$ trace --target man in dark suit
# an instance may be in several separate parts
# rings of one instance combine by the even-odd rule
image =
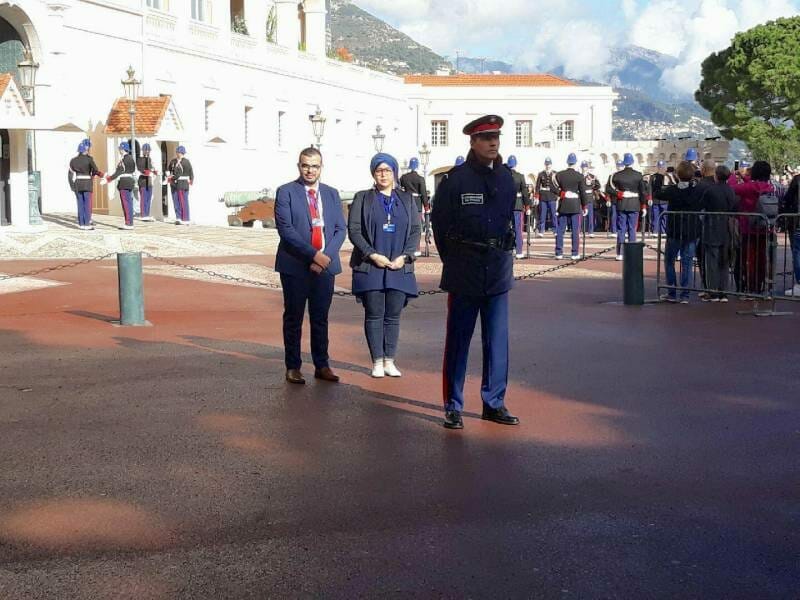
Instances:
[[[319,182],[323,165],[320,151],[314,148],[306,148],[300,154],[298,164],[299,178],[278,188],[275,205],[276,224],[280,239],[274,267],[280,276],[284,297],[283,332],[285,350],[286,380],[291,383],[305,384],[301,371],[301,335],[306,303],[309,307],[312,358],[315,366],[315,378],[336,382],[340,379],[329,367],[328,342],[328,315],[333,295],[335,275],[341,273],[339,252],[346,235],[346,226],[338,190]]]

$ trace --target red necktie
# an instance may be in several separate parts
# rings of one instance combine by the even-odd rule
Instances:
[[[322,227],[313,225],[314,221],[319,220],[319,215],[317,203],[317,191],[309,188],[308,193],[310,199],[309,208],[312,221],[312,234],[311,243],[314,248],[318,250],[321,250],[323,246],[323,234]]]

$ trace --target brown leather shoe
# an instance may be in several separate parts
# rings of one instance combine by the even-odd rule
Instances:
[[[300,370],[298,369],[288,369],[286,372],[286,381],[290,383],[297,384],[305,384],[305,380]]]
[[[339,382],[340,378],[328,367],[325,367],[320,369],[316,369],[314,376],[315,378],[320,379],[327,381],[334,382]]]

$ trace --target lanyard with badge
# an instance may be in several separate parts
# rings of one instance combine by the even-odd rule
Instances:
[[[393,191],[387,200],[384,194],[381,194],[382,198],[383,206],[387,216],[387,222],[383,224],[383,231],[387,233],[396,233],[396,224],[392,222],[392,212],[395,202],[395,196]]]

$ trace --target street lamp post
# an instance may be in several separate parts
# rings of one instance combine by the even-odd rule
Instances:
[[[130,138],[131,150],[134,160],[134,164],[136,164],[136,138],[135,127],[136,101],[138,97],[140,81],[135,79],[135,71],[131,65],[126,72],[128,78],[121,81],[125,95],[129,102],[130,128]],[[134,193],[138,195],[138,190],[134,184]]]
[[[421,165],[423,169],[423,179],[427,182],[427,171],[431,154],[431,150],[426,143],[423,143],[422,147],[418,152]],[[430,227],[430,216],[429,212],[424,212],[424,235],[425,247],[424,256],[430,256],[431,228]]]
[[[316,145],[317,149],[321,148],[321,140],[324,134],[325,123],[327,119],[323,116],[318,105],[315,112],[316,113],[309,115],[309,119],[312,125],[313,134],[316,139]]]
[[[27,133],[28,141],[28,165],[29,205],[29,224],[38,225],[42,224],[41,211],[39,204],[41,187],[40,173],[36,169],[36,147],[35,130]],[[30,114],[35,116],[35,91],[36,77],[39,65],[33,58],[31,48],[25,47],[22,60],[17,65],[20,80],[20,91]]]
[[[376,153],[380,153],[382,152],[386,136],[386,135],[382,133],[382,129],[381,125],[376,125],[376,133],[372,135],[374,146]]]

